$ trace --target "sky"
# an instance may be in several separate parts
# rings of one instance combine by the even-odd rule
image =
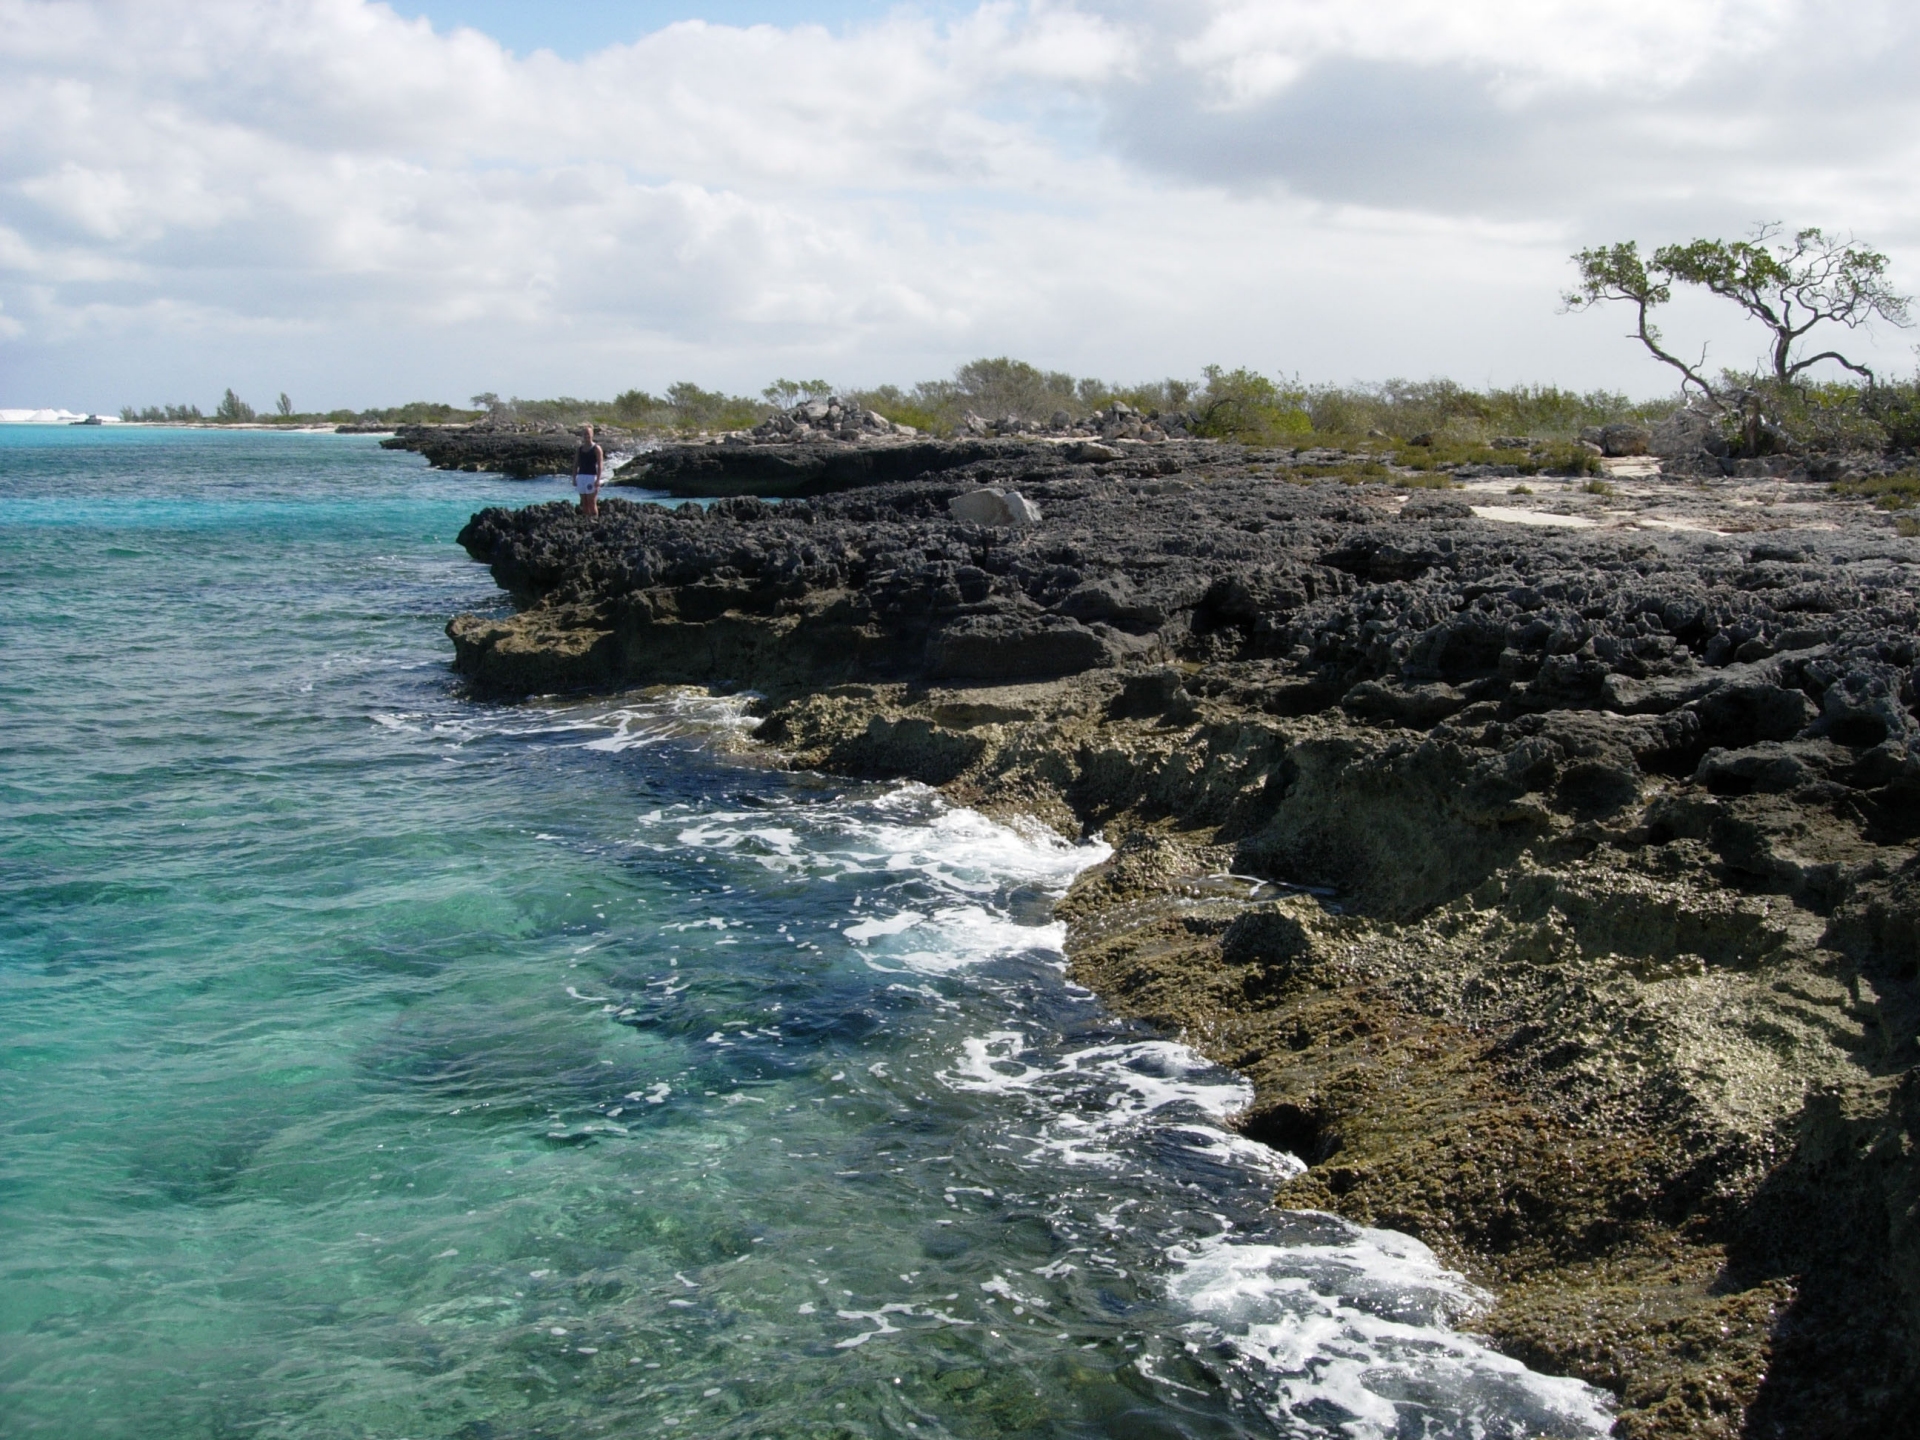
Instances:
[[[1596,243],[1738,236],[1761,220],[1850,232],[1889,254],[1897,288],[1920,291],[1920,6],[1880,0],[1175,0],[802,0],[0,0],[0,407],[214,404],[226,386],[263,409],[283,390],[301,410],[499,395],[604,397],[684,380],[750,394],[780,376],[858,386],[940,377],[975,356],[1004,355],[1117,381],[1192,376],[1214,363],[1317,383],[1432,377],[1667,393],[1670,379],[1629,339],[1623,313],[1563,314],[1572,251]],[[1674,345],[1728,366],[1753,363],[1761,340],[1715,302],[1685,302],[1663,317]],[[1881,369],[1911,374],[1919,332],[1882,327],[1847,343]]]

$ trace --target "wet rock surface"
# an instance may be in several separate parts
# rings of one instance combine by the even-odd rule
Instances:
[[[1920,959],[1920,546],[1878,513],[1807,486],[1711,489],[1623,471],[1604,495],[1572,486],[1491,506],[1489,494],[1303,480],[1299,456],[1171,443],[1114,463],[993,456],[931,478],[780,505],[730,499],[703,511],[606,502],[596,524],[564,505],[481,512],[460,537],[522,605],[514,618],[459,617],[450,625],[459,669],[488,694],[662,683],[750,686],[766,693],[760,738],[788,764],[923,779],[978,807],[1108,835],[1117,853],[1064,903],[1075,973],[1119,1009],[1160,1021],[1256,1083],[1246,1130],[1310,1163],[1277,1199],[1415,1233],[1495,1290],[1480,1327],[1526,1361],[1612,1387],[1629,1436],[1900,1434],[1920,1402],[1920,1165],[1915,1165]],[[1019,489],[1043,518],[1029,529],[954,519],[949,500],[982,488]]]

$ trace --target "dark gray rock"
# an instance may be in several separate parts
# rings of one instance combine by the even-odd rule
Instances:
[[[1110,641],[1076,621],[1052,615],[999,614],[963,617],[940,628],[929,639],[925,675],[930,680],[1016,680],[1050,678],[1113,666],[1120,652]]]
[[[1628,457],[1648,454],[1653,441],[1652,431],[1646,427],[1630,424],[1616,423],[1601,427],[1598,441],[1604,454],[1611,457]]]
[[[496,472],[514,480],[571,472],[582,432],[553,423],[486,420],[469,426],[413,425],[398,427],[390,438],[380,441],[382,448],[408,450],[422,454],[435,469]],[[597,436],[607,453],[638,442],[624,431],[606,430]]]
[[[882,679],[1036,677],[1177,660],[1234,673],[1249,709],[1292,716],[1335,707],[1358,721],[1427,730],[1492,705],[1508,720],[1610,711],[1614,727],[1650,726],[1646,765],[1690,776],[1709,750],[1820,738],[1857,750],[1920,740],[1913,712],[1917,624],[1914,571],[1867,532],[1806,532],[1735,547],[1714,536],[1518,531],[1441,508],[1425,519],[1400,518],[1347,484],[1279,484],[1253,473],[1232,447],[1170,442],[1155,448],[1175,460],[1176,476],[1119,476],[1068,461],[1056,446],[979,441],[972,461],[924,478],[775,503],[742,496],[699,510],[607,499],[596,522],[564,504],[477,514],[460,539],[536,617],[562,610],[628,640],[598,649],[581,685],[649,681],[665,645],[687,650],[673,675],[762,686]],[[1046,513],[1042,528],[1024,531],[965,524],[948,513],[955,495],[1016,486]],[[777,674],[757,674],[736,647],[696,664],[721,625],[766,628]],[[509,664],[470,648],[459,661],[483,688],[523,689]],[[882,447],[844,447],[842,454],[886,454]]]
[[[735,496],[807,497],[915,479],[1014,454],[1040,464],[1051,458],[1051,447],[1008,446],[1008,442],[983,440],[891,440],[853,446],[828,442],[737,446],[705,443],[667,446],[642,454],[620,468],[611,484],[654,490],[676,498]]]

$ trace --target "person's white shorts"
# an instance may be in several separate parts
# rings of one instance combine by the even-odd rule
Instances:
[[[591,474],[580,474],[575,476],[575,482],[577,493],[583,496],[596,494],[600,486],[600,480],[598,476]]]

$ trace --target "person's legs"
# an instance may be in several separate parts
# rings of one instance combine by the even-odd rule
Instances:
[[[580,507],[583,512],[590,517],[596,517],[598,512],[597,507],[597,495],[591,491],[580,494]]]

